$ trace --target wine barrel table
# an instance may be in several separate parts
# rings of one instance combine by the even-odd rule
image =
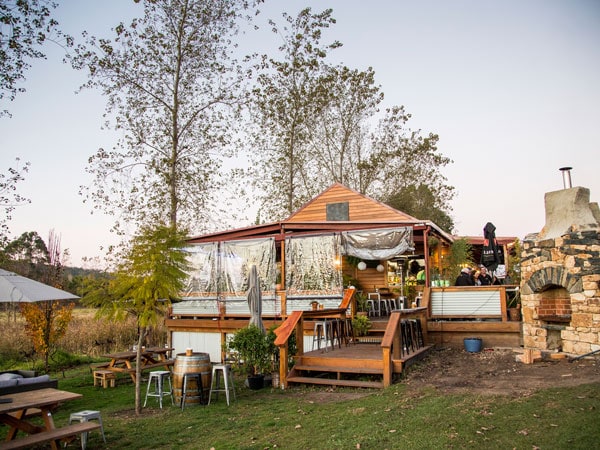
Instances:
[[[205,399],[201,399],[201,391],[195,379],[188,379],[186,397],[186,406],[190,404],[199,404],[207,401],[211,385],[212,366],[210,360],[210,355],[207,353],[194,352],[190,355],[183,353],[177,354],[175,360],[173,368],[173,393],[176,404],[180,404],[183,393],[183,375],[187,373],[190,374],[200,374],[205,395]]]

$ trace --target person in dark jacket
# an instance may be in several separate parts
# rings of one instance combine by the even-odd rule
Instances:
[[[474,281],[472,277],[471,276],[471,269],[467,267],[461,270],[461,272],[457,278],[455,282],[455,286],[474,286]]]
[[[487,268],[483,265],[480,270],[480,274],[478,278],[480,285],[484,286],[491,285],[493,280],[491,276],[487,271]]]

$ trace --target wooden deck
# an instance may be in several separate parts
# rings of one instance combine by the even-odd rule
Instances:
[[[384,388],[383,378],[384,370],[383,351],[380,343],[358,343],[331,350],[325,351],[323,349],[307,352],[296,358],[296,362],[287,378],[288,383],[296,383],[371,388]],[[433,346],[427,345],[403,355],[401,359],[392,359],[393,373],[398,376],[407,366],[423,357]]]
[[[333,349],[329,346],[327,350],[304,349],[303,339],[296,340],[297,350],[292,369],[288,370],[288,355],[287,340],[293,331],[298,336],[305,336],[304,320],[312,321],[324,318],[328,320],[347,320],[345,309],[335,309],[319,311],[294,311],[275,332],[277,336],[274,344],[280,348],[280,377],[284,389],[290,383],[297,383],[374,388],[384,388],[390,386],[408,363],[422,357],[429,349],[425,317],[427,308],[415,308],[399,311],[393,311],[389,317],[381,320],[380,327],[372,327],[368,336],[348,341],[350,336],[340,333],[342,345],[337,342]]]

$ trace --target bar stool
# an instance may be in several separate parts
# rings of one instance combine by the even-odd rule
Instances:
[[[381,311],[380,307],[381,299],[380,293],[377,292],[373,293],[368,293],[367,296],[368,296],[367,305],[372,307],[373,314],[376,314],[377,316],[381,316]]]
[[[204,390],[202,380],[201,373],[183,373],[182,385],[181,408],[183,412],[185,406],[185,402],[187,397],[188,381],[195,380],[198,390],[200,395],[189,396],[192,398],[199,398],[202,405],[204,394]]]
[[[312,350],[314,350],[315,342],[317,343],[317,349],[321,349],[321,340],[325,341],[324,342],[324,348],[326,352],[328,346],[327,342],[329,334],[329,325],[327,319],[322,319],[320,320],[315,320],[314,324],[313,333]]]
[[[341,335],[343,339],[346,346],[347,346],[351,343],[356,344],[353,327],[352,322],[352,316],[346,316],[345,320],[340,320]]]
[[[341,347],[341,343],[343,336],[343,323],[341,319],[336,318],[331,320],[330,319],[330,324],[329,328],[331,345],[332,351],[335,347],[336,340],[340,349]]]
[[[149,396],[150,397],[157,397],[159,400],[159,405],[162,410],[162,400],[164,396],[170,396],[171,398],[172,405],[174,405],[170,371],[164,370],[166,371],[152,371],[149,376],[146,395],[143,407],[145,407]],[[166,379],[169,384],[169,391],[164,390],[164,385]],[[154,381],[154,392],[150,392],[150,388]]]
[[[209,397],[208,404],[210,405],[213,391],[218,398],[218,392],[225,392],[228,407],[230,403],[230,390],[233,394],[233,398],[235,401],[235,393],[233,377],[230,364],[215,364],[212,368],[212,372],[211,387],[209,393]],[[221,388],[221,373],[223,377],[224,386]]]
[[[69,420],[69,424],[75,421],[83,422],[87,422],[91,420],[98,420],[103,441],[106,443],[100,411],[88,410],[84,410],[82,411],[70,414]],[[81,442],[82,450],[86,449],[87,442],[88,432],[81,433]]]

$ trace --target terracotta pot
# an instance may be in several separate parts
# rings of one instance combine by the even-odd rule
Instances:
[[[520,309],[518,308],[509,308],[508,311],[509,315],[509,319],[512,321],[519,321],[521,320]]]

